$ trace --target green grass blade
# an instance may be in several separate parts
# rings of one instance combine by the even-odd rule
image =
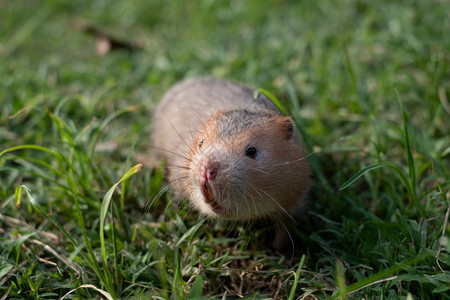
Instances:
[[[21,195],[22,189],[22,185],[18,186],[17,186],[15,190],[15,203],[16,207],[19,207],[21,202]]]
[[[107,116],[102,123],[98,126],[93,134],[90,139],[89,151],[88,153],[91,158],[93,154],[99,137],[102,132],[113,120],[121,115],[126,113],[135,111],[138,108],[135,106],[129,106],[122,109],[114,112]]]
[[[359,99],[360,97],[358,89],[357,89],[355,76],[350,60],[347,49],[346,47],[343,47],[343,53],[345,65],[347,72],[349,76],[353,92],[358,98]]]
[[[63,226],[50,214],[47,213],[35,200],[30,190],[26,186],[22,185],[22,186],[16,188],[16,196],[19,195],[22,190],[26,190],[25,191],[30,202],[37,210],[59,229],[74,246],[78,248],[78,244],[75,238],[65,230]],[[89,255],[88,255],[83,252],[81,252],[84,258],[88,263],[97,275],[101,282],[106,282],[102,275],[99,267],[96,261],[96,257],[90,245],[89,240],[87,235],[82,217],[78,219],[84,238],[85,242]],[[76,207],[79,212],[76,216],[82,216],[78,201],[76,201]],[[18,201],[16,197],[16,202]]]
[[[25,191],[28,199],[32,205],[34,207],[38,210],[37,211],[47,218],[50,221],[67,237],[72,244],[76,247],[79,245],[76,241],[64,228],[52,215],[47,213],[36,201],[29,188],[24,185],[21,185],[16,187],[15,192],[16,201],[16,205],[20,204],[21,194],[23,189]]]
[[[431,255],[426,252],[424,252],[398,263],[394,266],[363,279],[351,285],[347,286],[347,296],[357,291],[373,284],[379,281],[393,276],[406,267],[413,265],[425,259]]]
[[[179,252],[179,248],[175,248],[174,257],[174,262],[175,266],[174,275],[172,286],[173,295],[175,299],[184,299],[185,297],[183,289],[185,282],[182,277],[182,257],[181,257]]]
[[[9,39],[8,43],[0,43],[0,56],[7,57],[28,40],[29,40],[35,31],[44,23],[46,19],[50,14],[51,10],[44,8],[43,9],[36,11],[32,18],[28,19],[24,24],[20,24],[20,26],[13,36]]]
[[[383,162],[381,163],[376,163],[365,167],[359,171],[343,184],[340,188],[341,191],[345,189],[355,182],[357,180],[366,173],[375,169],[386,167],[390,168],[396,171],[404,185],[409,189],[409,185],[405,174],[403,170],[397,166],[391,163],[387,162]]]
[[[7,153],[12,152],[18,150],[28,149],[37,150],[50,154],[56,158],[58,159],[62,156],[58,153],[46,147],[41,146],[37,145],[29,144],[25,144],[27,145],[22,145],[11,147],[0,152],[0,157]]]
[[[91,244],[89,237],[87,233],[86,228],[84,221],[82,212],[80,206],[79,200],[76,191],[73,195],[75,203],[76,214],[77,220],[81,230],[84,243],[88,253],[84,256],[88,262],[89,266],[93,269],[99,280],[106,286],[107,286],[106,280],[102,273],[99,265],[97,262],[97,258]],[[111,294],[115,295],[113,290]]]
[[[347,287],[346,283],[344,266],[342,262],[343,261],[337,260],[336,265],[336,279],[337,289],[337,297],[341,299],[345,299],[345,296],[347,291]]]
[[[199,223],[192,227],[184,233],[182,237],[177,241],[176,246],[177,247],[179,247],[184,240],[191,236],[204,224],[205,220],[206,219],[201,219]]]
[[[410,139],[408,127],[408,117],[404,108],[399,94],[396,88],[395,90],[396,94],[399,105],[401,110],[403,123],[403,128],[405,148],[407,160],[409,180],[409,182],[411,193],[411,200],[409,203],[410,206],[415,207],[418,212],[422,215],[425,215],[417,199],[415,188],[416,182],[416,176],[414,159],[412,153],[410,143]]]
[[[412,155],[409,137],[408,122],[408,117],[404,108],[403,105],[402,101],[398,92],[396,88],[396,93],[398,102],[401,110],[403,123],[403,128],[405,147],[407,157],[407,161],[410,179],[412,185],[415,185],[416,179],[414,160]]]
[[[197,299],[201,298],[203,289],[203,284],[204,280],[202,275],[197,275],[192,286],[188,296],[187,299]]]
[[[110,293],[113,289],[114,284],[113,283],[112,277],[109,271],[105,242],[104,231],[105,221],[107,212],[111,202],[112,196],[115,190],[119,184],[128,179],[137,173],[140,172],[142,168],[142,164],[138,164],[133,167],[126,173],[122,177],[119,181],[114,184],[107,192],[104,197],[102,202],[100,214],[100,229],[99,236],[100,234],[101,253],[103,264],[104,274],[106,281],[108,290]]]
[[[67,157],[57,152],[46,147],[41,146],[32,144],[24,144],[26,145],[21,145],[8,148],[0,152],[0,157],[6,154],[7,153],[19,150],[31,149],[32,150],[38,150],[45,153],[49,154],[55,158],[55,161],[60,162],[64,162],[66,167],[62,169],[67,169],[67,168],[72,172],[76,173],[72,163],[69,161]]]
[[[53,122],[57,127],[63,141],[65,141],[64,140],[68,142],[70,146],[74,147],[75,146],[75,142],[72,136],[71,132],[69,132],[70,129],[66,122],[62,119],[49,111],[47,111],[47,113]]]
[[[70,196],[74,196],[74,190],[68,186],[60,183],[56,180],[53,179],[49,177],[47,177],[37,172],[32,171],[28,170],[21,171],[25,174],[27,174],[35,176],[36,178],[40,178],[59,187],[60,188]],[[83,201],[95,209],[100,209],[100,205],[96,202],[95,202],[91,199],[83,195],[77,194],[77,197],[79,197],[83,199]],[[2,170],[11,171],[16,171],[16,169],[12,168],[5,168]]]
[[[272,94],[268,91],[262,88],[258,88],[258,89],[254,91],[254,99],[257,99],[258,93],[262,93],[268,97],[280,111],[283,115],[287,115],[287,111],[286,110],[279,100]]]
[[[302,138],[304,145],[306,148],[307,153],[311,153],[308,156],[308,160],[313,170],[313,172],[319,179],[322,184],[327,188],[331,190],[331,188],[325,175],[322,170],[319,159],[313,149],[313,142],[311,138],[308,134],[304,127],[304,125],[300,116],[300,110],[301,110],[296,92],[291,80],[287,77],[283,77],[285,82],[289,100],[292,106],[294,120]]]
[[[299,280],[300,282],[302,268],[303,268],[305,260],[306,260],[306,255],[302,255],[294,280],[289,296],[289,300],[293,300],[296,294],[296,291]]]

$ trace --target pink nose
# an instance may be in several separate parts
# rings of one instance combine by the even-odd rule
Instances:
[[[214,180],[214,179],[217,175],[218,174],[220,165],[216,162],[211,162],[213,163],[202,163],[200,166],[200,174],[203,179],[208,180]]]

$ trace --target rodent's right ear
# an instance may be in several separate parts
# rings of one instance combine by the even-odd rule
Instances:
[[[287,140],[291,139],[294,134],[295,129],[295,125],[294,122],[291,117],[285,116],[281,116],[283,117],[278,117],[277,121],[277,125],[280,130],[283,134],[286,140]]]

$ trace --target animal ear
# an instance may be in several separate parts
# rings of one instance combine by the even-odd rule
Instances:
[[[295,125],[294,122],[291,117],[283,116],[284,117],[279,117],[277,120],[277,125],[284,138],[287,140],[291,139],[294,134],[295,129]]]

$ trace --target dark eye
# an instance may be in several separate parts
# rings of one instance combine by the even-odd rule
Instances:
[[[199,146],[200,149],[202,146],[204,141],[202,139],[201,141],[198,146]]]
[[[246,150],[245,154],[247,154],[245,155],[251,158],[255,158],[257,154],[257,149],[253,147],[248,147]]]

